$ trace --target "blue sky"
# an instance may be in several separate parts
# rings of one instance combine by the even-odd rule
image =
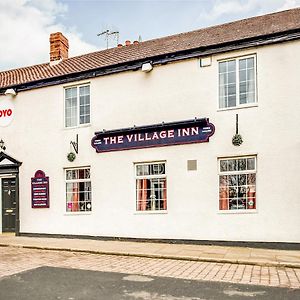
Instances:
[[[120,32],[119,40],[122,44],[128,39],[132,41],[138,39],[139,35],[146,40],[192,30],[244,18],[296,7],[300,7],[300,0],[164,0],[141,0],[137,1],[117,0],[0,0],[0,40],[2,41],[0,49],[0,70],[6,70],[19,67],[42,63],[49,61],[49,36],[51,32],[61,31],[69,40],[70,45],[69,54],[73,56],[99,50],[106,48],[106,42],[103,36],[98,38],[97,34],[107,29]],[[116,46],[116,41],[110,40],[110,46]]]

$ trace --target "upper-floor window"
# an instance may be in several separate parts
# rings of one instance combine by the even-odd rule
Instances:
[[[90,123],[90,85],[82,85],[80,86],[71,87],[65,89],[65,127],[73,127],[81,125]]]
[[[256,66],[255,68],[256,63],[255,56],[245,57],[228,60],[219,62],[219,108],[224,108],[237,107],[256,102]]]

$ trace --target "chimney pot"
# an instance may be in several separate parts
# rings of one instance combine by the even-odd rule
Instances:
[[[139,43],[140,42],[136,40],[132,43],[135,45],[138,45]]]
[[[61,32],[57,32],[55,33],[51,33],[50,36],[50,62],[54,62],[59,61],[63,59],[67,59],[68,57],[68,53],[69,45],[68,40]]]
[[[125,43],[126,46],[129,46],[131,44],[130,40],[126,40]]]
[[[122,48],[123,45],[122,44],[118,44],[117,46],[118,48]]]

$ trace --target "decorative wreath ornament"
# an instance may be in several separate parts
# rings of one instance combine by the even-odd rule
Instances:
[[[232,144],[235,146],[240,146],[243,142],[242,136],[239,134],[235,134],[232,139]]]
[[[67,157],[68,161],[73,162],[74,161],[76,157],[75,153],[71,152],[69,153],[68,153]]]

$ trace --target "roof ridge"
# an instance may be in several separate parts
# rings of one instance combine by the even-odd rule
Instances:
[[[241,22],[243,22],[259,18],[264,18],[268,16],[286,13],[286,12],[300,10],[300,5],[299,7],[270,13],[266,14],[263,14],[251,17],[245,19],[241,19],[219,24],[214,25],[193,30],[179,33],[165,36],[148,40],[143,41],[136,45],[131,44],[128,46],[123,45],[122,48],[115,47],[107,49],[103,49],[91,52],[70,57],[66,59],[62,60],[62,62],[67,62],[76,59],[78,59],[89,56],[93,56],[95,54],[103,53],[103,54],[112,52],[124,48],[135,47],[139,45],[143,45],[157,41],[174,37],[200,32],[206,30],[213,29],[222,26],[229,25]],[[46,63],[37,64],[23,67],[0,71],[0,74],[19,70],[23,70],[35,67],[48,66],[52,68],[59,65],[61,63],[51,66],[49,62],[44,62]]]
[[[175,56],[183,51],[188,52],[197,49],[210,47],[217,48],[227,43],[235,43],[239,41],[254,40],[263,36],[270,38],[275,35],[284,34],[287,38],[291,38],[291,32],[300,31],[300,7],[295,8],[252,17],[215,25],[194,30],[148,40],[141,42],[138,45],[132,44],[125,46],[99,50],[71,57],[53,65],[49,62],[2,71],[0,73],[0,89],[43,80],[50,80],[56,77],[68,75],[71,81],[72,75],[88,71],[118,66],[125,63],[141,62],[154,57],[166,57],[172,53]],[[299,35],[295,35],[292,39],[300,39]]]
[[[296,8],[293,8],[280,11],[264,14],[259,15],[237,20],[231,21],[225,23],[221,23],[213,25],[207,27],[203,27],[198,29],[195,29],[193,30],[170,35],[157,38],[155,38],[141,42],[142,43],[144,43],[159,40],[173,37],[187,34],[192,33],[194,33],[205,30],[210,29],[216,28],[221,26],[234,24],[237,23],[255,19],[263,17],[267,17],[273,15],[285,13],[289,11],[291,11],[300,10],[300,6]]]

